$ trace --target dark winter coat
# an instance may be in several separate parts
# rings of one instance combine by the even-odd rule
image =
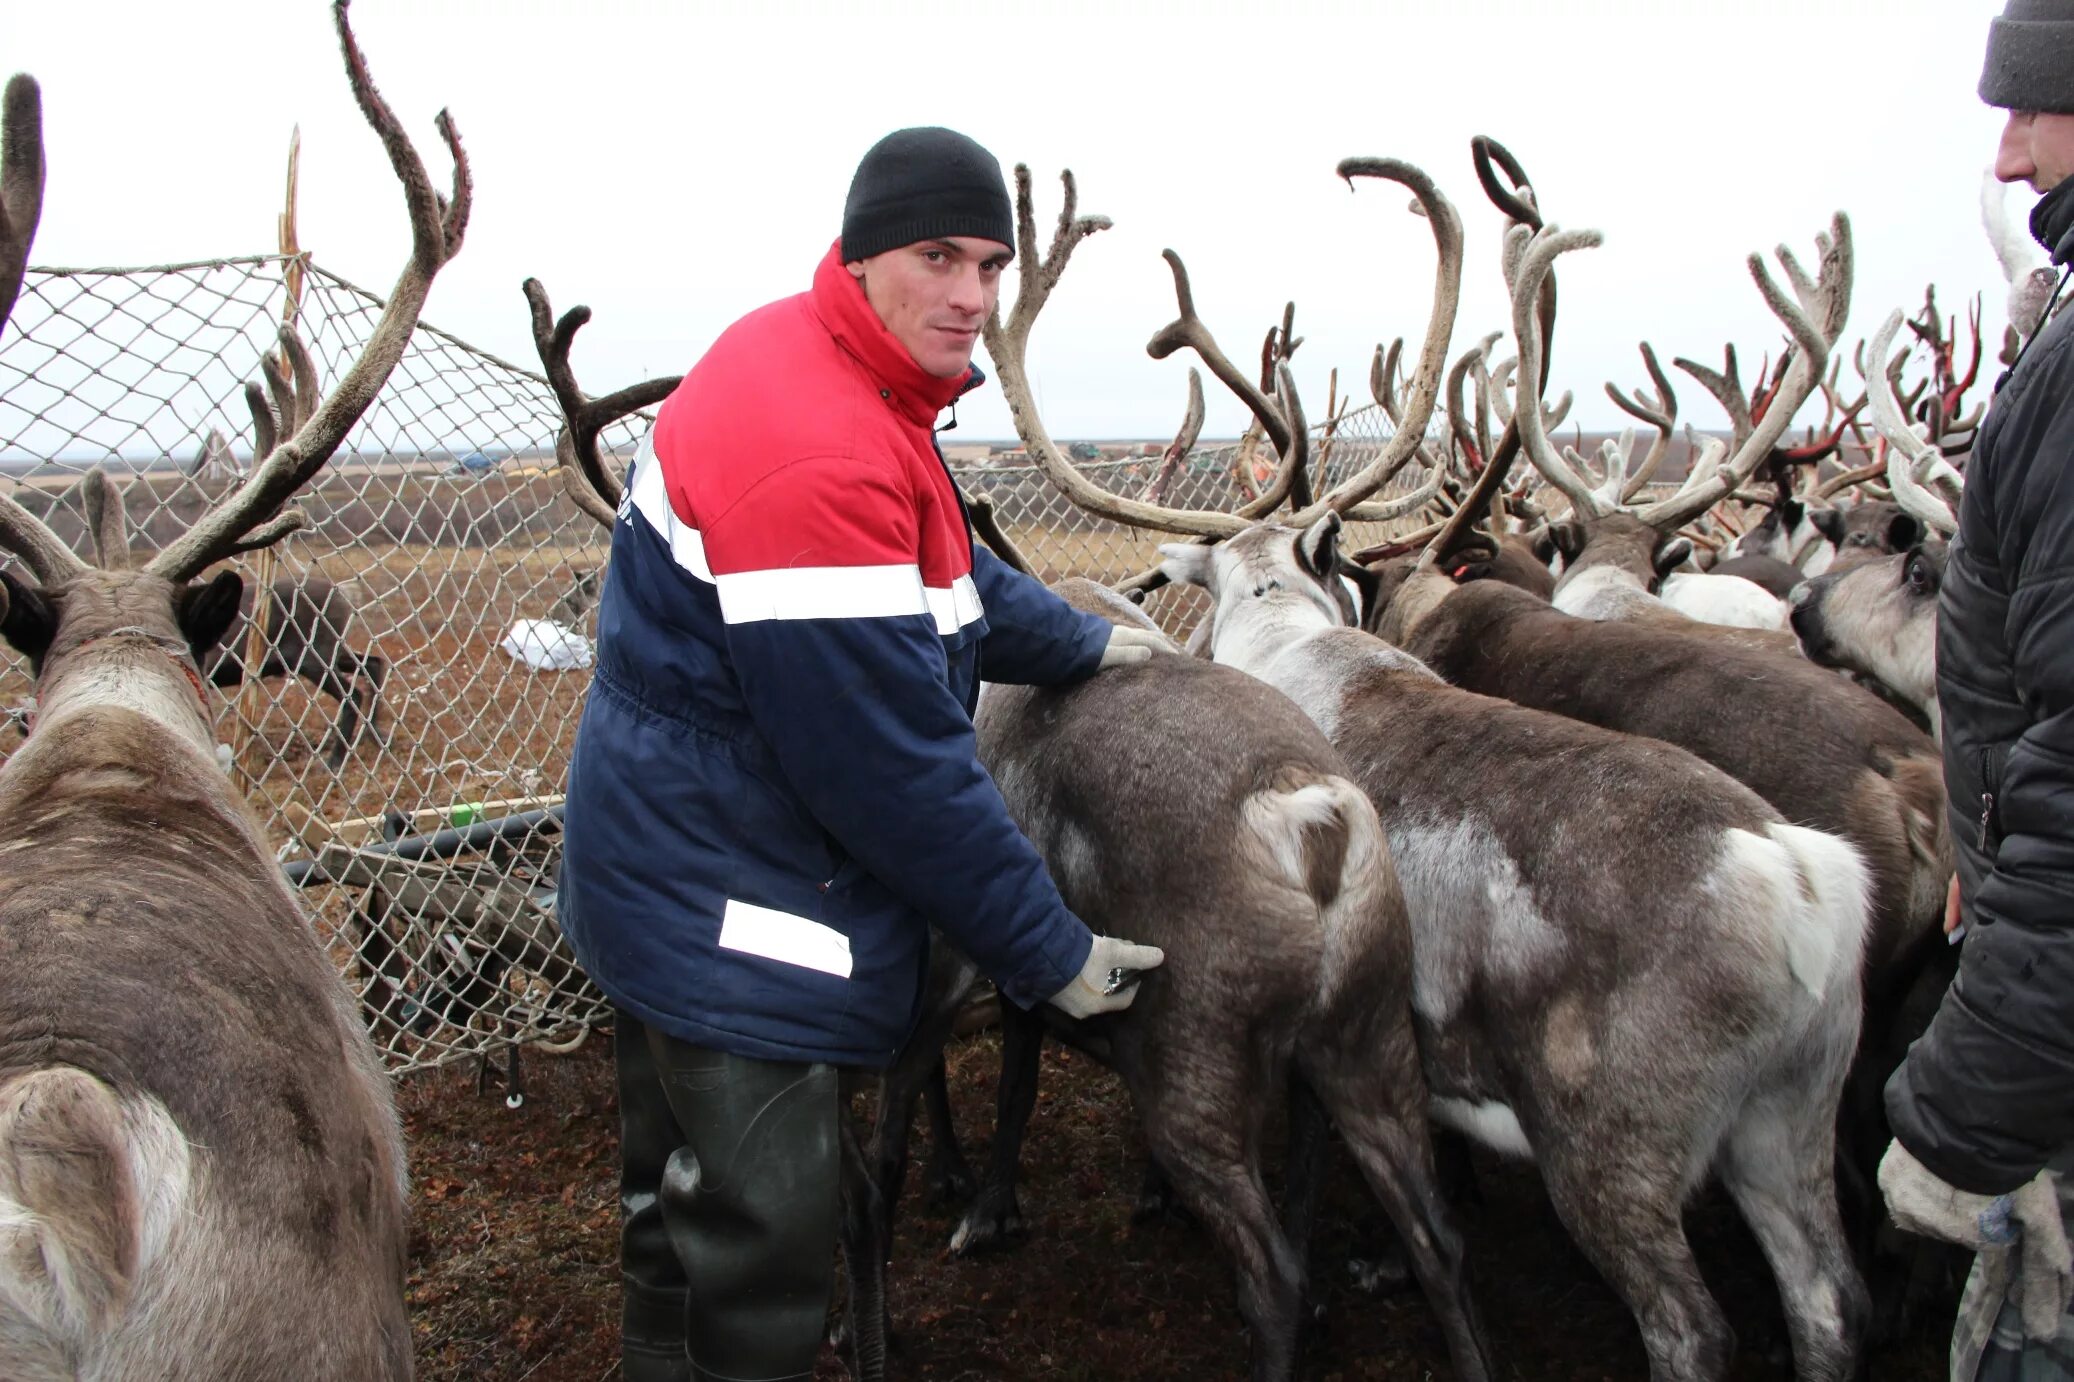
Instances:
[[[1945,771],[1968,935],[1959,973],[1931,1027],[1887,1086],[1887,1103],[1895,1135],[1924,1165],[1958,1189],[1996,1195],[2024,1184],[2074,1138],[2074,309],[2045,325],[2000,387],[1969,460],[1958,533],[1951,545],[1940,597],[1937,660]],[[2074,180],[2049,193],[2032,219],[2033,230],[2063,266],[2074,252]]]

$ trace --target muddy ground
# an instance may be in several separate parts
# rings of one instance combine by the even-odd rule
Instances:
[[[1140,1156],[1120,1083],[1082,1057],[1050,1047],[1025,1158],[1021,1203],[1031,1232],[1020,1250],[968,1261],[943,1251],[956,1214],[927,1202],[917,1173],[904,1200],[890,1287],[900,1346],[896,1376],[964,1382],[986,1379],[1242,1379],[1247,1354],[1230,1276],[1208,1236],[1191,1222],[1131,1223]],[[524,1059],[525,1105],[509,1111],[498,1082],[479,1095],[473,1070],[453,1068],[407,1076],[398,1092],[413,1150],[415,1223],[410,1288],[421,1380],[597,1382],[617,1376],[616,1119],[609,1037],[601,1032],[574,1056]],[[1464,1208],[1480,1301],[1506,1378],[1568,1382],[1640,1382],[1648,1371],[1631,1318],[1564,1238],[1530,1172],[1478,1158],[1482,1203]],[[1416,1292],[1378,1298],[1354,1291],[1344,1266],[1366,1195],[1351,1165],[1335,1162],[1313,1265],[1326,1316],[1307,1353],[1305,1376],[1330,1382],[1442,1382],[1453,1377],[1436,1324]],[[1731,1376],[1741,1382],[1791,1377],[1778,1355],[1778,1304],[1760,1254],[1723,1199],[1706,1195],[1688,1218],[1701,1268],[1745,1341]],[[976,1164],[990,1137],[998,1045],[987,1033],[952,1046],[951,1085],[962,1140]],[[1932,1325],[1870,1359],[1875,1382],[1926,1382],[1942,1376],[1947,1331]],[[845,1377],[833,1352],[825,1349],[818,1379]]]

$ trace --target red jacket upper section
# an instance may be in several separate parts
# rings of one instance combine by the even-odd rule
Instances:
[[[663,405],[653,443],[676,519],[702,536],[706,558],[715,577],[779,569],[919,565],[924,587],[943,592],[971,572],[971,543],[957,496],[934,448],[931,427],[938,413],[969,386],[970,377],[941,380],[924,372],[884,327],[833,245],[816,270],[813,289],[750,314],[729,329]],[[743,500],[754,493],[754,522],[729,521]],[[786,361],[783,377],[772,372],[771,361]]]

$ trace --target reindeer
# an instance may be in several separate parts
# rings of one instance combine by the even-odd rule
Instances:
[[[0,542],[30,573],[0,572],[0,634],[32,661],[40,711],[29,739],[0,769],[0,1106],[0,1376],[27,1382],[80,1378],[409,1378],[412,1340],[403,1296],[408,1253],[404,1151],[388,1082],[347,989],[283,878],[259,821],[217,766],[198,662],[237,615],[242,580],[228,570],[196,583],[213,562],[276,541],[304,520],[281,506],[321,468],[403,354],[434,274],[460,247],[471,201],[468,168],[451,122],[438,119],[455,164],[452,200],[441,197],[369,74],[339,0],[333,9],[350,85],[407,193],[413,252],[364,351],[320,404],[313,364],[284,334],[296,378],[294,426],[233,493],[145,565],[128,567],[124,506],[104,475],[91,476],[89,518],[100,566],[88,566],[15,500],[0,494]],[[0,192],[0,323],[14,303],[39,212],[42,152],[37,86],[19,75],[7,87]]]
[[[1845,671],[1867,682],[1933,738],[1940,738],[1935,665],[1936,611],[1947,554],[1946,538],[1934,535],[1901,552],[1812,579],[1797,590],[1792,603],[1792,626],[1809,660]]]
[[[1868,382],[1875,400],[1875,420],[1888,444],[1888,475],[1899,515],[1894,530],[1905,520],[1916,539],[1902,551],[1850,565],[1813,579],[1794,594],[1793,627],[1810,660],[1866,678],[1937,737],[1940,733],[1935,668],[1936,615],[1949,538],[1957,532],[1957,497],[1964,481],[1937,447],[1910,427],[1888,374]],[[1883,357],[1901,320],[1897,311],[1873,338],[1873,359]]]
[[[1130,1089],[1139,1126],[1157,1166],[1238,1269],[1240,1313],[1254,1333],[1254,1377],[1289,1377],[1303,1292],[1306,1226],[1278,1229],[1259,1171],[1266,1114],[1282,1099],[1292,1075],[1316,1096],[1411,1251],[1415,1272],[1442,1324],[1459,1377],[1493,1377],[1468,1297],[1463,1246],[1437,1189],[1412,1007],[1413,939],[1381,829],[1367,800],[1323,735],[1269,688],[1209,662],[1175,656],[1064,692],[991,687],[977,719],[982,757],[1076,913],[1107,932],[1130,924],[1158,937],[1171,965],[1120,1020],[1085,1024],[1071,1039],[1098,1049]],[[997,1203],[1035,1097],[1037,1041],[1024,1036],[1015,1066],[1004,1048],[1003,1121],[980,1204]],[[1065,581],[1057,589],[1079,608],[1148,627],[1152,622],[1121,597],[1085,582]],[[1310,1204],[1317,1188],[1293,1171],[1287,1201]],[[1230,725],[1232,733],[1204,738],[1203,723]]]
[[[576,571],[569,587],[551,608],[550,618],[565,625],[578,626],[596,605],[599,597],[602,572],[600,568],[588,567]]]
[[[387,739],[379,724],[381,697],[389,662],[378,654],[356,651],[346,641],[356,611],[344,588],[322,576],[282,576],[272,582],[262,678],[295,675],[331,697],[338,705],[338,719],[322,750],[327,765],[336,771],[365,729],[380,743]],[[245,680],[244,651],[253,598],[249,587],[241,597],[239,609],[218,645],[203,656],[201,669],[206,680],[217,687],[233,687]]]

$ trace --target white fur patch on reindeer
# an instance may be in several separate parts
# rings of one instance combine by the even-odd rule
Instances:
[[[1661,603],[1641,587],[1634,575],[1616,566],[1600,565],[1581,570],[1559,582],[1551,603],[1557,610],[1575,617],[1599,621],[1618,620],[1639,606],[1656,606]]]
[[[1511,857],[1483,822],[1460,820],[1449,824],[1409,826],[1388,823],[1388,836],[1414,933],[1413,1007],[1422,1016],[1438,1024],[1453,1019],[1479,973],[1509,978],[1535,975],[1562,961],[1567,940],[1539,909]]]
[[[1663,582],[1661,597],[1666,606],[1702,623],[1785,632],[1789,627],[1787,604],[1750,580],[1732,575],[1677,572]]]
[[[1506,1104],[1495,1101],[1475,1101],[1435,1096],[1431,1102],[1430,1112],[1434,1120],[1461,1132],[1495,1151],[1531,1161],[1534,1157],[1533,1149],[1514,1111]]]
[[[1724,832],[1722,851],[1705,886],[1719,897],[1741,900],[1759,914],[1754,919],[1773,944],[1792,977],[1811,997],[1821,1000],[1840,984],[1856,985],[1869,904],[1869,877],[1861,856],[1847,842],[1823,832],[1777,823],[1767,826],[1765,837],[1734,827]]]

